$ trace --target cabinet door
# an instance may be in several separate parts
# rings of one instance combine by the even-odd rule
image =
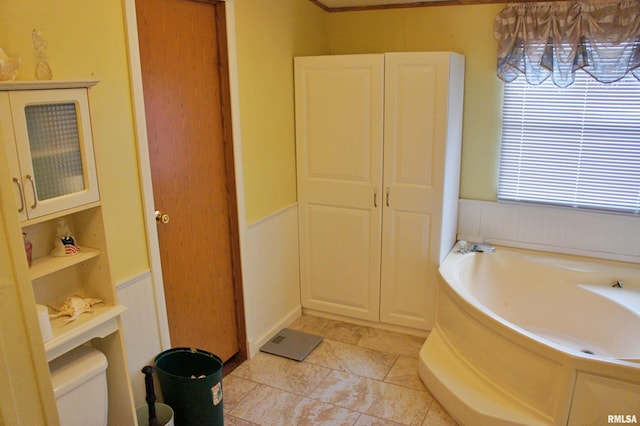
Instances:
[[[382,142],[383,124],[383,55],[346,55],[327,57],[301,57],[295,59],[295,80],[297,161],[300,240],[301,294],[303,307],[368,320],[379,321],[379,263],[380,259]]]
[[[24,194],[23,198],[28,218],[30,219],[96,201],[99,199],[94,157],[87,93],[85,89],[65,89],[61,90],[28,90],[9,93],[20,172],[20,179]]]
[[[393,53],[385,55],[385,86],[384,200],[381,278],[381,309],[380,320],[387,323],[421,329],[430,329],[433,321],[438,278],[440,229],[443,192],[443,174],[445,159],[445,144],[447,137],[447,122],[449,70],[447,53]]]
[[[27,220],[27,211],[24,199],[22,182],[17,151],[15,143],[13,127],[13,121],[11,113],[11,105],[9,101],[9,92],[0,93],[0,134],[7,158],[12,181],[12,189],[16,207],[20,221]]]

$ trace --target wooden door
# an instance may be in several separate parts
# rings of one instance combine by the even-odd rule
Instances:
[[[384,199],[381,283],[381,307],[380,320],[387,323],[422,329],[431,329],[435,312],[435,303],[439,273],[441,234],[445,169],[447,161],[459,161],[457,156],[446,158],[449,110],[458,111],[457,105],[449,105],[449,53],[390,53],[385,55],[385,104]]]
[[[345,55],[329,57],[300,57],[295,59],[295,93],[300,239],[301,296],[303,307],[377,322],[379,314],[379,278],[381,216],[383,84],[383,55]]]
[[[169,216],[169,223],[157,225],[171,343],[173,347],[195,347],[212,352],[226,361],[241,350],[244,341],[241,298],[237,298],[240,284],[234,183],[229,131],[223,118],[223,110],[228,84],[220,65],[226,62],[224,48],[224,10],[224,6],[203,2],[176,0],[136,0],[136,7],[144,94],[154,197],[157,209]]]

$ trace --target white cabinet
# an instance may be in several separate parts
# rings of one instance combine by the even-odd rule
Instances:
[[[7,83],[0,85],[0,115],[2,119],[2,136],[6,142],[5,149],[9,161],[17,207],[21,220],[31,219],[97,201],[99,197],[94,158],[87,89],[96,81],[82,83],[80,88],[77,83],[68,83],[69,87],[45,90],[36,88],[32,83]]]
[[[74,295],[99,299],[103,302],[95,305],[92,313],[83,314],[69,323],[69,316],[51,319],[52,337],[44,342],[40,335],[32,337],[40,340],[46,361],[50,361],[81,345],[90,345],[104,353],[108,362],[107,374],[109,409],[109,424],[118,425],[135,424],[135,412],[119,315],[127,308],[118,304],[110,267],[101,202],[99,195],[91,132],[88,90],[96,81],[64,82],[43,82],[16,82],[0,83],[0,153],[0,179],[4,180],[3,188],[14,187],[15,203],[0,203],[2,220],[6,229],[17,228],[8,235],[10,239],[24,232],[32,243],[33,260],[29,267],[25,255],[13,259],[15,269],[28,271],[18,276],[28,277],[30,283],[18,283],[32,288],[33,304],[54,306]],[[52,256],[58,223],[62,218],[80,246],[80,253],[59,257]],[[24,244],[21,240],[11,244]]]
[[[296,132],[300,242],[301,294],[303,308],[360,319],[420,329],[430,329],[433,322],[439,263],[455,242],[457,215],[464,73],[464,59],[461,55],[445,52],[421,52],[309,57],[295,57]]]

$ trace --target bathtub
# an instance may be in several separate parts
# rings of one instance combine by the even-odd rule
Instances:
[[[458,253],[453,249],[441,265],[435,325],[420,352],[419,375],[439,402],[463,425],[599,425],[611,423],[636,423],[640,421],[640,265],[498,247],[494,253]],[[612,287],[618,280],[622,282],[622,288]]]

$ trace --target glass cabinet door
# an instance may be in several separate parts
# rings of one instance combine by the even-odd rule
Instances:
[[[10,99],[26,209],[29,219],[99,200],[94,160],[87,95],[84,89],[18,91],[10,94]]]
[[[84,174],[76,108],[74,103],[31,105],[25,106],[25,118],[27,125],[34,181],[38,200],[41,201],[85,190]]]

